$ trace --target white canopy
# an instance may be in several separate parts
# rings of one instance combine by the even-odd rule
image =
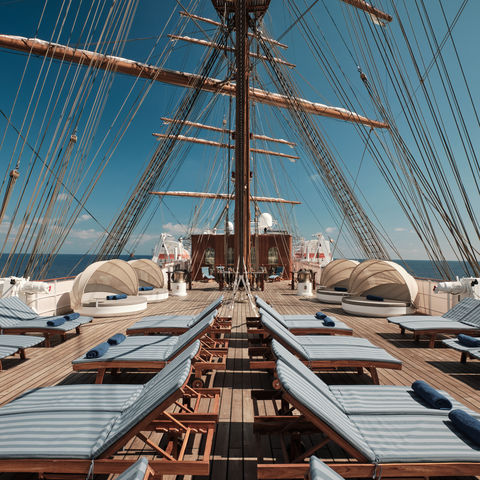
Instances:
[[[348,287],[350,276],[353,271],[359,263],[358,261],[346,259],[337,259],[327,264],[327,266],[323,268],[321,278],[321,285],[328,288],[341,287]]]
[[[155,288],[163,288],[164,284],[164,278],[163,273],[161,269],[158,264],[153,261],[149,259],[137,259],[135,260],[131,260],[128,262],[134,269],[137,275],[139,282],[139,286],[152,286]]]
[[[90,265],[81,273],[75,278],[70,296],[70,300],[72,309],[78,309],[81,305],[84,294],[96,292],[102,293],[124,293],[128,295],[138,295],[139,283],[137,275],[133,267],[128,262],[118,259],[96,262]]]
[[[416,280],[402,267],[395,262],[378,260],[368,260],[361,263],[355,268],[351,274],[348,289],[349,293],[353,296],[357,296],[376,295],[388,299],[414,303],[418,292],[418,286]]]

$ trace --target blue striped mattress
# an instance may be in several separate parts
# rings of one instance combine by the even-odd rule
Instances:
[[[190,375],[191,359],[195,355],[193,346],[181,354],[144,386],[124,385],[90,385],[58,386],[32,390],[0,409],[0,458],[65,458],[92,459],[97,457],[162,403],[185,383]]]

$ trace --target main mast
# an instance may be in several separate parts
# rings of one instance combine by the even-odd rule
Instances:
[[[236,111],[235,134],[235,178],[234,249],[236,262],[239,273],[247,273],[250,269],[250,151],[249,98],[249,55],[248,32],[248,17],[247,2],[241,1],[235,1],[235,20],[236,42],[235,52],[236,62]]]
[[[244,274],[250,270],[251,258],[250,254],[251,248],[250,217],[250,182],[251,178],[250,161],[250,130],[249,79],[250,75],[249,46],[249,20],[255,21],[263,15],[268,7],[270,0],[244,0],[240,1],[212,0],[213,5],[222,17],[234,13],[235,45],[236,85],[235,152],[235,185],[234,246],[235,264],[239,273]],[[249,17],[252,12],[254,17]]]

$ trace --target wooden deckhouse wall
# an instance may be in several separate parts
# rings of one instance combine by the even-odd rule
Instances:
[[[266,233],[268,234],[251,235],[251,246],[255,249],[258,267],[266,267],[268,271],[280,265],[284,266],[284,276],[289,278],[292,270],[292,236],[284,233]],[[208,266],[205,262],[205,250],[208,248],[213,248],[215,252],[215,266],[234,267],[236,266],[227,264],[227,250],[229,247],[234,248],[234,235],[229,235],[226,239],[224,234],[203,234],[201,235],[191,235],[192,255],[191,268],[193,280],[202,280],[201,266]],[[268,252],[271,247],[277,247],[278,251],[278,264],[268,264]],[[251,270],[255,270],[254,264]]]

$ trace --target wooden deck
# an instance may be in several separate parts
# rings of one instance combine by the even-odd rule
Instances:
[[[291,289],[288,281],[267,284],[265,292],[259,294],[282,314],[313,314],[320,309],[342,320],[354,329],[354,335],[365,337],[403,361],[403,370],[379,370],[380,384],[410,385],[415,379],[425,379],[434,387],[448,391],[451,395],[472,409],[480,411],[480,362],[474,361],[461,365],[459,352],[437,345],[436,349],[426,349],[426,340],[416,344],[410,335],[401,336],[398,327],[387,323],[385,319],[352,317],[344,314],[340,308],[322,305],[314,299],[300,298]],[[226,300],[220,314],[224,316],[232,316],[233,322],[226,371],[220,371],[210,378],[210,386],[219,387],[222,391],[219,423],[216,432],[210,478],[216,480],[255,479],[258,447],[253,431],[253,413],[268,414],[268,404],[256,404],[256,413],[251,398],[251,389],[271,389],[272,378],[268,373],[250,371],[247,351],[248,343],[245,317],[254,315],[247,300],[237,304],[232,308],[230,291],[223,292]],[[93,323],[82,327],[81,336],[70,336],[65,343],[54,343],[52,348],[33,348],[27,350],[27,360],[7,359],[3,362],[4,370],[0,372],[0,405],[8,402],[26,390],[32,388],[57,384],[94,383],[95,373],[72,372],[71,361],[83,354],[90,348],[117,332],[123,332],[143,315],[172,313],[193,314],[218,297],[219,293],[214,282],[194,284],[194,289],[184,298],[172,297],[166,301],[150,307],[147,311],[137,316],[95,319]],[[356,383],[372,383],[368,374],[360,375],[349,373],[334,372],[322,374],[322,378],[329,384]],[[116,376],[106,375],[105,382],[143,383],[152,377],[147,373],[124,373]],[[279,447],[275,439],[265,439],[261,442],[262,452],[266,461],[279,455]],[[0,475],[1,480],[12,478],[32,478],[18,475]],[[326,450],[326,456],[338,458],[339,451]],[[142,452],[134,449],[129,458],[134,458]]]

